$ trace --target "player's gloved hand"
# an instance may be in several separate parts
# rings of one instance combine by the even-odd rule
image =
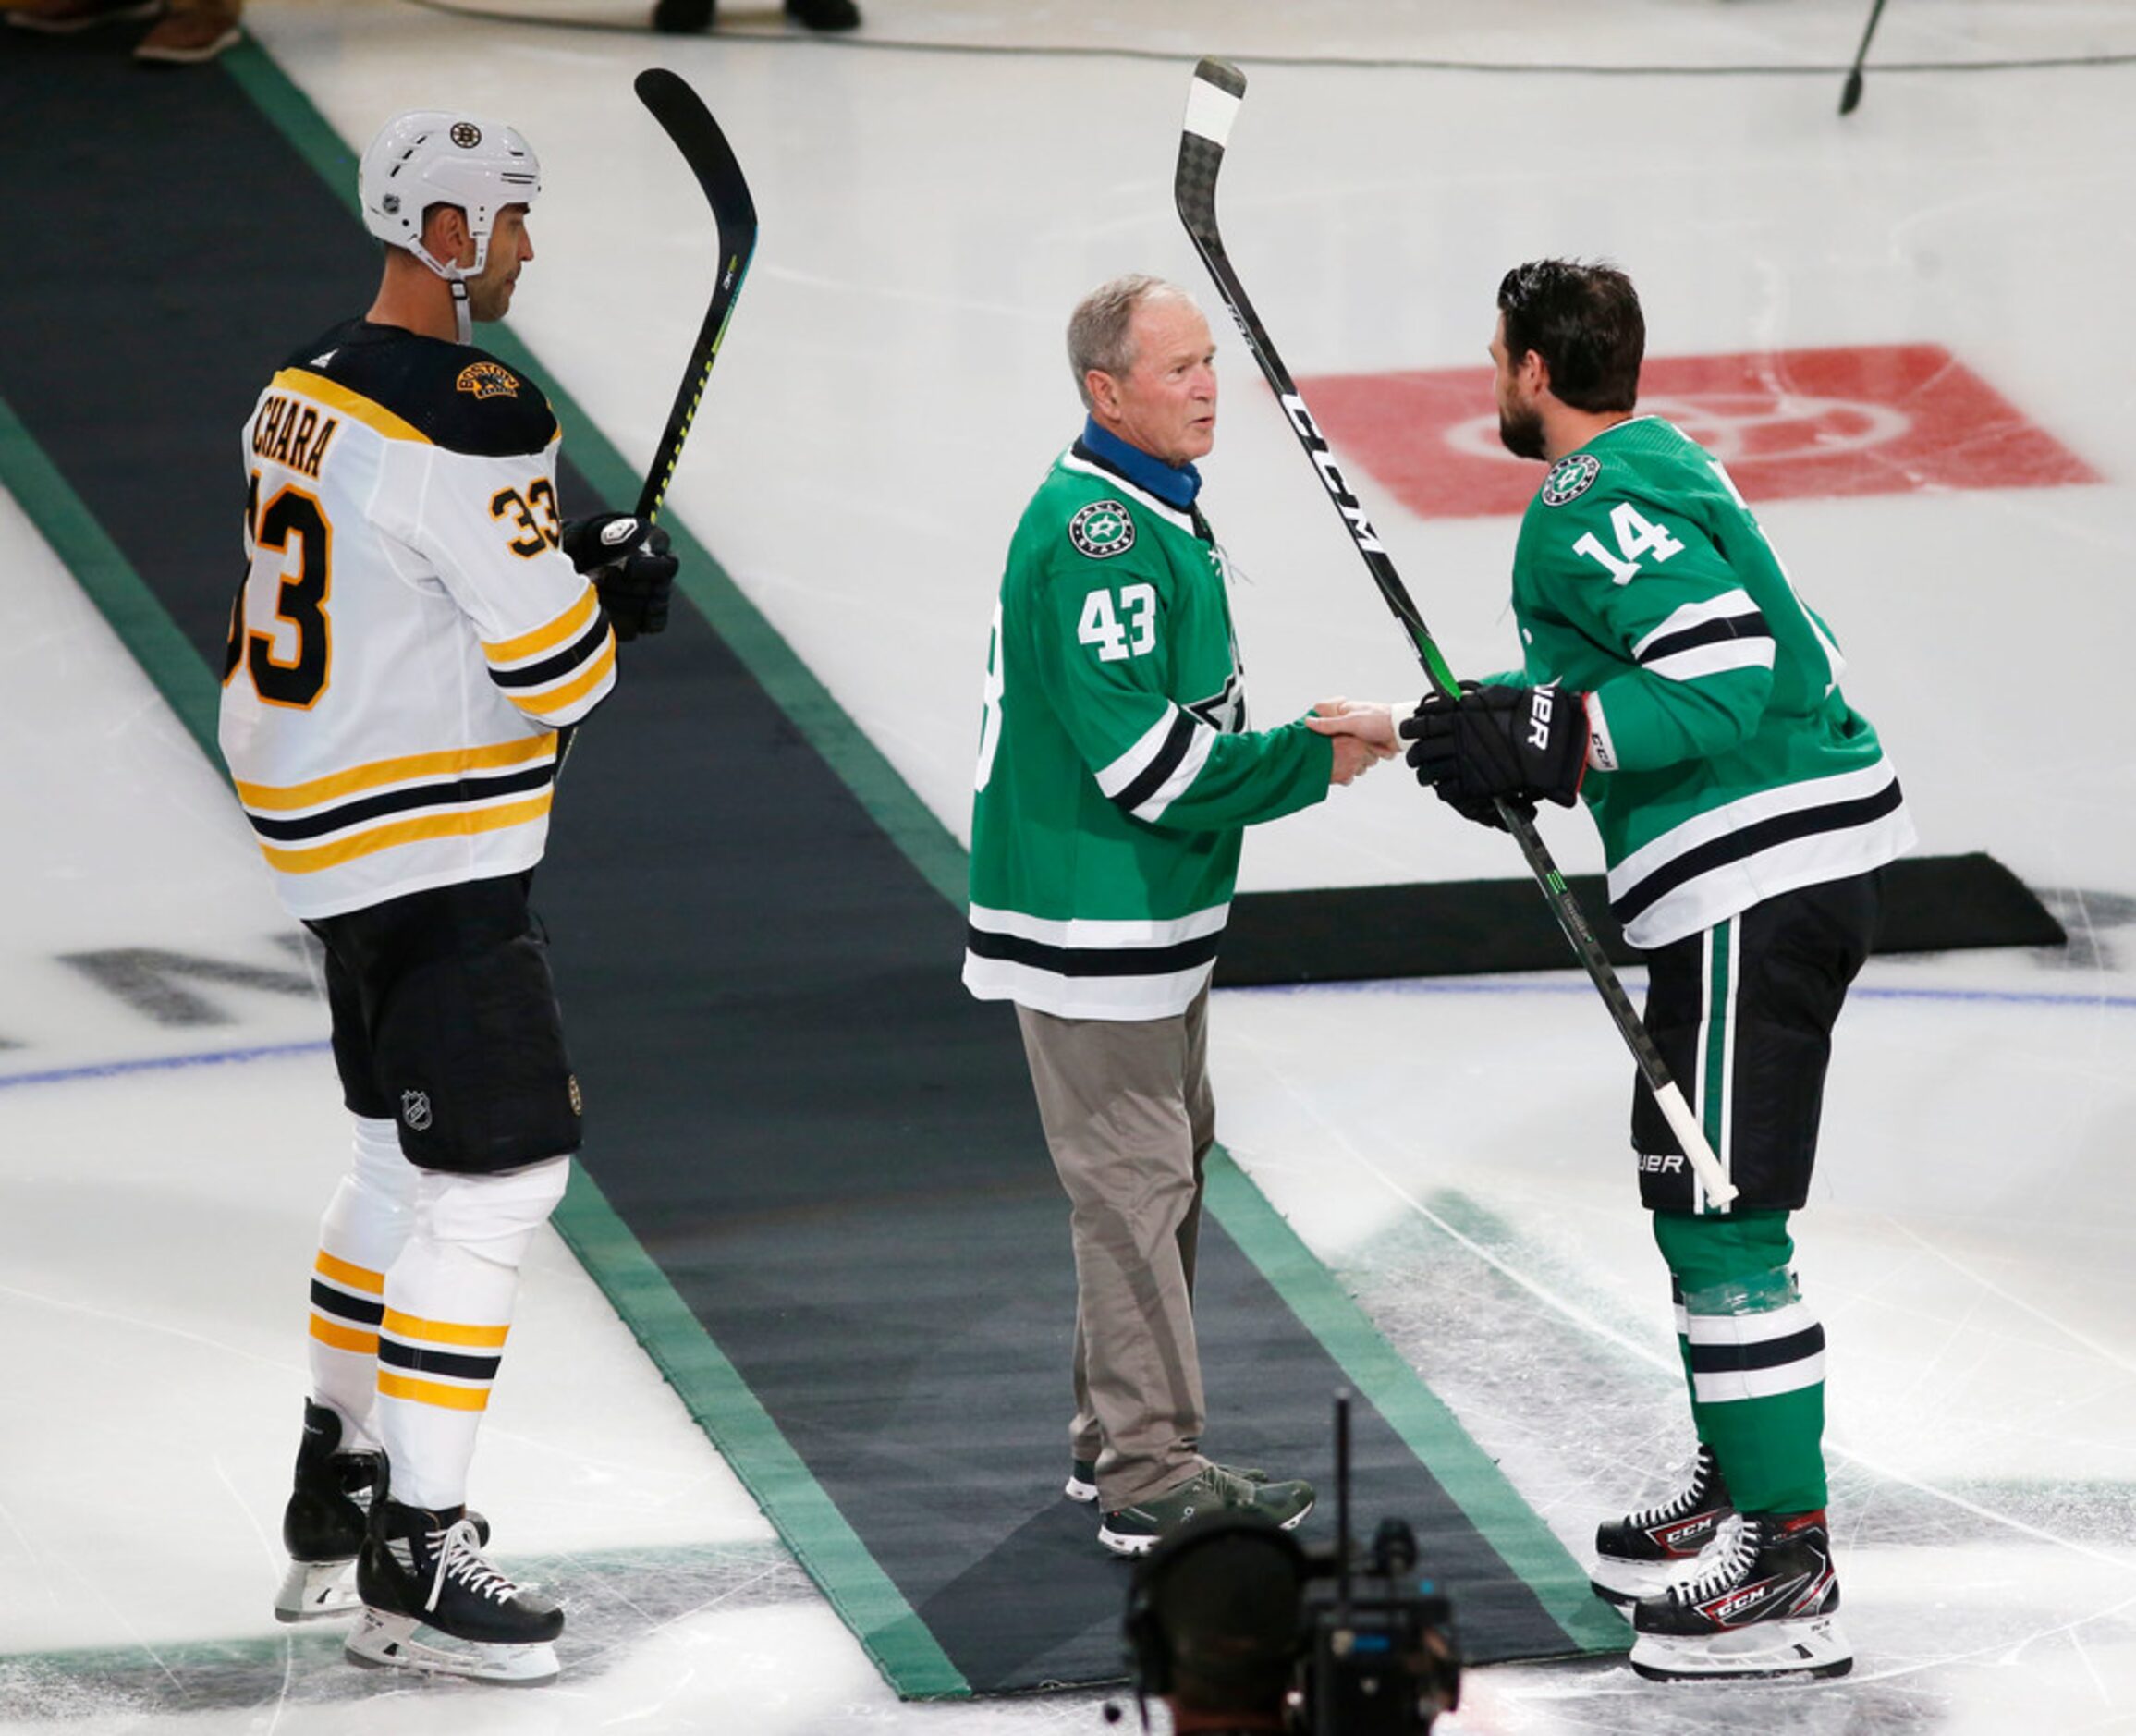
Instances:
[[[678,566],[665,532],[630,514],[602,514],[564,523],[561,546],[577,569],[592,581],[619,642],[661,632],[667,623],[673,582]]]
[[[1498,813],[1497,799],[1486,797],[1467,797],[1454,794],[1447,784],[1434,786],[1434,793],[1464,819],[1499,831],[1509,831],[1508,827]],[[1532,821],[1534,814],[1532,803],[1515,799],[1508,804],[1526,818]]]
[[[1471,819],[1483,819],[1464,803],[1487,806],[1493,798],[1532,802],[1543,799],[1572,806],[1586,767],[1589,728],[1583,695],[1551,686],[1536,688],[1491,685],[1467,689],[1456,696],[1429,695],[1398,730],[1411,744],[1405,757],[1419,777]]]

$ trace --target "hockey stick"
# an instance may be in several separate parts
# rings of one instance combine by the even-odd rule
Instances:
[[[680,151],[710,203],[718,233],[721,270],[665,426],[637,499],[636,516],[650,522],[657,516],[679,458],[757,242],[757,214],[739,165],[716,122],[694,90],[673,71],[656,67],[642,71],[633,82],[637,94]]]
[[[1189,235],[1333,502],[1387,605],[1405,630],[1433,690],[1445,697],[1457,693],[1458,685],[1361,506],[1342,477],[1328,446],[1247,297],[1222,245],[1214,196],[1228,135],[1246,92],[1246,79],[1234,65],[1205,57],[1196,68],[1189,97],[1175,177],[1175,202]],[[1497,814],[1515,837],[1572,947],[1598,991],[1711,1203],[1723,1205],[1736,1195],[1692,1113],[1524,808],[1501,800]]]
[[[1862,68],[1869,47],[1885,5],[1885,0],[1874,0],[1867,25],[1852,66],[1849,70],[1839,104],[1838,114],[1843,116],[1853,112],[1860,101],[1862,90]]]

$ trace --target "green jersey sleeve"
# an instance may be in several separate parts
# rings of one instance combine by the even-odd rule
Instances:
[[[1142,823],[1174,831],[1216,831],[1276,818],[1324,798],[1332,762],[1331,744],[1299,722],[1260,732],[1247,730],[1243,679],[1237,666],[1220,569],[1209,546],[1190,536],[1164,537],[1145,530],[1123,553],[1092,556],[1065,537],[1048,553],[1035,576],[1031,614],[1031,664],[1050,704],[1103,794],[1123,813]]]
[[[1666,500],[1630,477],[1604,470],[1594,485],[1556,503],[1547,483],[1524,522],[1515,565],[1516,607],[1527,628],[1528,679],[1556,681],[1590,694],[1593,763],[1602,770],[1649,770],[1712,757],[1741,743],[1756,729],[1772,696],[1775,661],[1774,631],[1736,558],[1740,553],[1700,500],[1673,491]],[[1579,454],[1567,466],[1594,462]]]

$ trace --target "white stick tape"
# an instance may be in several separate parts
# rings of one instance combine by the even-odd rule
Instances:
[[[1223,147],[1241,105],[1241,99],[1200,78],[1191,82],[1183,129]]]

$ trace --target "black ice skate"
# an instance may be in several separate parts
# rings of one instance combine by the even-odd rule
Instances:
[[[1833,1678],[1851,1669],[1852,1656],[1837,1622],[1839,1591],[1831,1558],[1825,1512],[1819,1510],[1791,1515],[1747,1514],[1713,1547],[1696,1576],[1635,1606],[1630,1663],[1637,1673],[1651,1680],[1700,1680],[1790,1675]]]
[[[345,1645],[350,1662],[525,1685],[545,1682],[559,1673],[553,1644],[564,1627],[563,1612],[554,1601],[516,1585],[481,1556],[482,1538],[462,1507],[430,1512],[386,1498],[377,1503],[357,1568],[357,1586],[363,1607],[361,1620]]]
[[[1690,1576],[1692,1563],[1735,1510],[1712,1450],[1701,1443],[1688,1485],[1664,1503],[1599,1525],[1596,1535],[1596,1563],[1590,1579],[1595,1593],[1612,1603],[1628,1607],[1642,1598],[1657,1596],[1675,1582]]]
[[[294,1488],[284,1513],[283,1538],[291,1560],[274,1604],[277,1620],[293,1622],[353,1611],[358,1600],[348,1574],[366,1534],[369,1510],[382,1476],[382,1456],[375,1450],[344,1450],[342,1419],[332,1409],[306,1400],[304,1431],[296,1463]]]

